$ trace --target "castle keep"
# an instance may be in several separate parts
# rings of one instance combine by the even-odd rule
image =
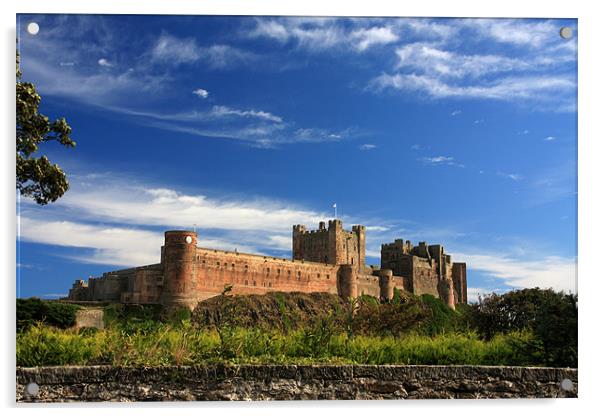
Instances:
[[[443,300],[452,308],[458,303],[466,303],[466,263],[453,263],[441,245],[428,245],[421,241],[417,247],[400,239],[381,246],[381,265],[368,267],[365,263],[365,226],[354,225],[351,231],[345,230],[341,221],[337,219],[319,223],[319,229],[308,231],[304,225],[293,225],[293,251],[292,260],[282,258],[197,247],[197,233],[190,231],[167,231],[161,251],[160,263],[104,273],[101,277],[92,277],[86,282],[78,279],[68,293],[68,301],[97,301],[194,307],[199,301],[221,294],[226,285],[232,285],[232,294],[263,294],[270,291],[326,292],[346,297],[356,297],[364,293],[386,300],[392,299],[395,288],[417,294],[431,294]]]

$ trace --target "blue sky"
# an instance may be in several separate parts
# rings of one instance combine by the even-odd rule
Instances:
[[[358,223],[368,226],[368,261],[378,265],[380,244],[399,238],[443,244],[455,260],[468,262],[469,295],[536,286],[576,291],[576,97],[577,39],[565,40],[558,35],[560,26],[569,26],[577,34],[577,20],[438,19],[162,16],[19,15],[17,19],[24,80],[34,82],[43,98],[41,111],[52,118],[66,116],[78,146],[72,150],[48,143],[42,150],[68,173],[72,189],[56,203],[41,208],[25,198],[19,202],[18,296],[64,296],[73,280],[120,268],[158,262],[163,230],[197,227],[202,246],[290,257],[292,224],[301,223],[311,227],[333,216],[334,201],[346,226]],[[39,23],[40,31],[34,37],[25,31],[30,21]]]

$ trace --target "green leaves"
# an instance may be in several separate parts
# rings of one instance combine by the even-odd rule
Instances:
[[[39,151],[40,143],[54,141],[66,147],[75,147],[76,143],[71,138],[71,129],[64,117],[50,122],[48,118],[38,112],[41,98],[32,83],[21,82],[21,74],[19,68],[19,57],[17,54],[16,111],[16,186],[21,195],[32,198],[39,204],[43,205],[57,200],[70,188],[65,174],[57,164],[53,164],[43,155],[37,157],[33,154]]]

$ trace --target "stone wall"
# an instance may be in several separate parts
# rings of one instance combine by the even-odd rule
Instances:
[[[533,398],[577,397],[577,369],[565,369],[524,367],[452,366],[339,366],[249,365],[233,366],[211,365],[194,367],[124,368],[107,366],[18,368],[16,374],[17,384],[16,397],[18,402],[113,401],[125,401],[290,400],[376,399]],[[36,383],[31,390],[39,389],[35,397],[27,393],[29,383]],[[572,387],[569,391],[560,387],[562,385]]]

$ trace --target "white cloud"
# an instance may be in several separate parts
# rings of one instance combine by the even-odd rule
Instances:
[[[256,26],[252,32],[249,35],[253,37],[265,37],[274,39],[284,44],[290,37],[288,28],[284,25],[274,20],[258,19],[256,21]]]
[[[197,61],[200,57],[200,50],[194,38],[178,38],[163,32],[157,40],[151,51],[151,57],[156,61],[167,62],[173,64],[189,63]]]
[[[434,156],[432,157],[423,157],[419,159],[421,161],[426,164],[433,165],[445,165],[463,168],[466,166],[464,164],[458,163],[454,160],[454,157],[448,156]]]
[[[204,194],[179,192],[174,189],[140,184],[131,178],[121,178],[114,175],[83,175],[71,174],[71,189],[51,207],[41,208],[27,198],[21,199],[20,238],[25,241],[67,247],[89,249],[70,256],[76,261],[87,263],[134,266],[159,262],[159,250],[163,240],[163,232],[155,230],[176,229],[191,229],[196,226],[199,233],[199,246],[203,247],[262,254],[272,251],[291,251],[291,230],[293,224],[304,224],[313,228],[320,222],[330,218],[331,214],[296,206],[291,203],[253,196],[224,197],[210,197]],[[385,227],[368,224],[368,228],[374,231],[384,231]],[[344,218],[349,225],[352,219]]]
[[[133,184],[125,185],[118,179],[86,179],[83,185],[74,180],[71,190],[52,206],[70,212],[78,217],[90,221],[104,221],[141,226],[182,227],[187,228],[196,223],[199,228],[230,230],[273,230],[277,232],[288,232],[293,224],[301,223],[316,224],[329,215],[293,206],[287,203],[261,198],[213,198],[203,194],[182,193],[172,189]]]
[[[373,26],[366,26],[367,19],[359,19],[353,20],[354,24],[349,27],[341,24],[343,19],[315,18],[282,18],[278,19],[257,19],[255,28],[245,35],[252,37],[261,37],[271,39],[283,44],[294,40],[298,47],[311,52],[322,52],[337,47],[343,47],[347,50],[359,52],[363,52],[377,45],[384,45],[395,42],[399,39],[399,35],[395,33],[393,27],[377,25]]]
[[[544,141],[553,141],[557,139],[555,136],[548,136],[544,138]]]
[[[280,123],[283,121],[282,118],[271,113],[259,110],[241,110],[235,109],[225,106],[214,106],[209,114],[210,116],[219,117],[231,116],[248,117],[263,119],[269,121]]]
[[[113,64],[109,62],[106,58],[102,58],[98,60],[98,64],[101,66],[106,67],[113,67]]]
[[[257,62],[259,58],[256,54],[246,51],[240,49],[232,46],[219,44],[200,49],[200,54],[201,58],[211,69],[226,69],[243,65],[248,65]]]
[[[475,29],[483,36],[499,42],[536,49],[554,42],[560,42],[559,29],[558,24],[551,20],[536,22],[529,22],[522,19],[468,19],[463,21],[463,25],[468,25],[471,29]]]
[[[455,110],[453,111],[452,111],[451,115],[454,116],[461,114],[463,112],[460,110]]]
[[[503,254],[461,253],[455,252],[453,256],[454,261],[466,262],[469,270],[478,270],[498,279],[508,286],[519,288],[552,288],[558,291],[562,290],[576,293],[576,259],[568,257],[550,256],[544,256],[534,259],[522,259]]]
[[[207,90],[200,88],[199,88],[195,90],[194,89],[192,93],[197,96],[204,99],[208,97],[209,96],[209,92]]]
[[[375,232],[384,232],[390,230],[390,228],[385,226],[366,226],[366,231]]]
[[[526,130],[524,130],[517,132],[517,135],[527,135],[531,132],[530,131],[525,129]]]
[[[375,149],[377,146],[373,144],[363,144],[359,146],[359,149],[364,151],[371,150]]]
[[[438,164],[446,162],[450,162],[454,160],[454,158],[449,156],[435,156],[433,157],[425,157],[421,159],[425,162],[433,164]]]
[[[515,173],[511,173],[497,172],[497,175],[502,177],[510,179],[514,181],[519,181],[523,179],[523,176],[519,174]]]
[[[397,69],[409,68],[431,76],[435,75],[452,78],[478,77],[495,73],[529,69],[533,65],[528,61],[497,55],[465,55],[443,49],[429,44],[419,43],[411,43],[398,48],[396,52],[398,58]]]
[[[170,65],[189,64],[199,61],[211,69],[225,69],[254,61],[258,57],[254,54],[229,45],[220,44],[216,44],[209,46],[199,46],[195,38],[179,38],[167,33],[162,33],[156,41],[150,52],[151,59],[155,62],[158,62]]]
[[[440,79],[423,75],[397,73],[393,75],[384,73],[373,79],[370,85],[377,90],[383,90],[389,88],[404,91],[424,92],[433,98],[447,98],[451,97],[462,98],[484,98],[509,101],[516,100],[542,100],[553,99],[554,94],[571,93],[575,88],[574,80],[568,77],[556,76],[526,77],[508,77],[486,82],[476,85],[458,85],[444,82]]]
[[[21,216],[20,238],[24,241],[68,247],[87,248],[93,249],[92,254],[77,256],[76,260],[87,263],[119,265],[120,266],[131,266],[158,263],[160,259],[160,249],[163,239],[161,233],[139,230],[130,228],[98,226],[69,221],[58,221],[30,218],[26,216]]]
[[[355,46],[358,51],[364,51],[374,45],[380,45],[394,42],[398,40],[399,36],[393,32],[391,28],[387,27],[373,27],[366,29],[363,28],[356,30],[351,33],[351,38],[357,43]]]

